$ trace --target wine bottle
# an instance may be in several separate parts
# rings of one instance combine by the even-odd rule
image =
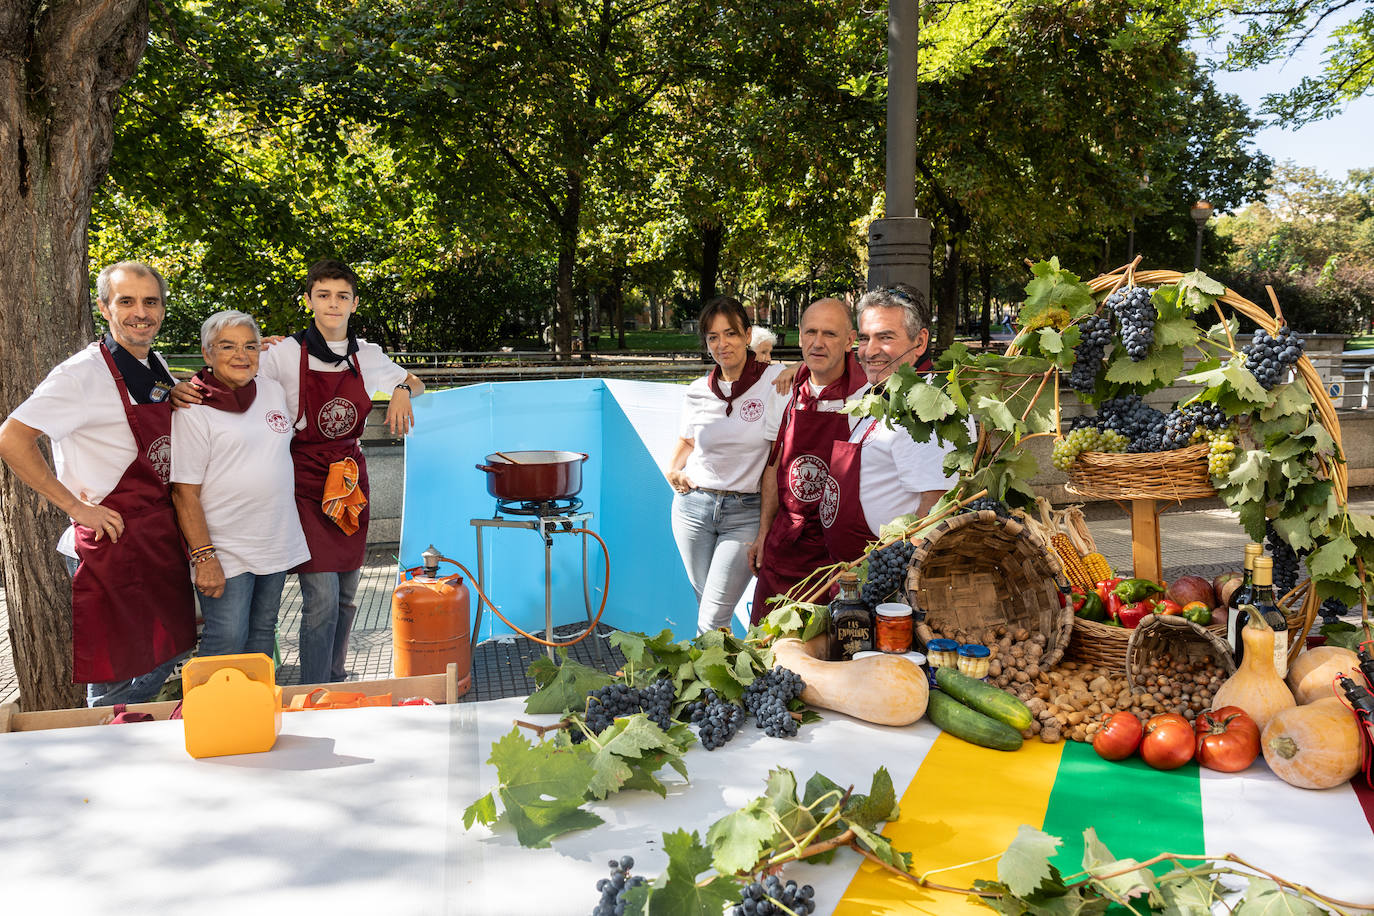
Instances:
[[[1286,678],[1288,666],[1289,633],[1287,619],[1277,604],[1272,585],[1272,558],[1260,556],[1255,559],[1253,573],[1253,601],[1243,605],[1237,609],[1238,626],[1243,628],[1251,613],[1259,613],[1274,632],[1274,668],[1280,678]],[[1243,657],[1244,644],[1240,641],[1234,654],[1238,667]]]
[[[839,594],[830,604],[830,656],[832,660],[850,660],[856,652],[872,650],[874,645],[874,612],[861,600],[857,574],[847,571],[839,576]]]
[[[1244,620],[1237,620],[1238,608],[1242,605],[1254,604],[1254,590],[1253,569],[1255,559],[1263,554],[1263,544],[1251,542],[1244,547],[1244,572],[1242,584],[1232,593],[1227,606],[1227,622],[1226,639],[1234,656],[1239,660],[1243,647],[1240,635],[1244,624]]]

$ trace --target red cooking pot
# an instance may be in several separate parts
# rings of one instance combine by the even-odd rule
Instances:
[[[589,458],[589,454],[567,451],[544,451],[533,450],[495,453],[486,457],[486,464],[475,465],[478,469],[487,473],[487,491],[497,499],[528,501],[542,501],[567,498],[576,495],[582,487],[582,463]]]

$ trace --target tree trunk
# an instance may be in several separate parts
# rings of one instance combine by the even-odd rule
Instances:
[[[616,331],[618,348],[622,350],[626,349],[624,306],[624,288],[626,269],[623,263],[618,261],[611,271],[611,283],[610,292],[613,320]]]
[[[579,240],[579,231],[583,192],[583,180],[579,167],[569,167],[566,171],[566,181],[567,193],[558,226],[558,263],[556,300],[557,308],[555,335],[555,351],[559,359],[566,360],[571,358],[574,305],[574,294],[573,290]]]
[[[701,224],[702,252],[702,259],[699,277],[699,285],[700,303],[702,307],[717,295],[717,282],[724,235],[724,225],[718,221],[708,221]]]
[[[114,110],[119,90],[135,71],[149,35],[147,0],[113,0],[100,4],[31,0],[11,0],[0,7],[0,200],[5,203],[0,232],[0,411],[7,415],[53,367],[94,337],[89,296],[88,229],[92,196],[107,171],[113,145]],[[0,518],[11,643],[24,709],[47,709],[81,705],[82,691],[72,683],[70,582],[53,546],[67,520],[5,468],[0,474]]]
[[[946,236],[941,288],[937,322],[938,334],[936,345],[940,351],[952,346],[957,318],[957,291],[960,266],[960,248],[959,239],[952,228]]]
[[[991,268],[987,263],[979,264],[979,273],[983,296],[983,300],[981,313],[980,332],[981,342],[984,347],[988,347],[990,343],[991,303]]]

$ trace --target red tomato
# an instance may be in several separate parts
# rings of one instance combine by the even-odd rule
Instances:
[[[1199,714],[1195,722],[1196,756],[1201,766],[1224,772],[1237,772],[1248,768],[1260,753],[1260,733],[1256,723],[1239,706],[1228,706]]]
[[[1093,738],[1093,749],[1104,759],[1114,761],[1122,760],[1134,754],[1141,742],[1143,731],[1140,721],[1133,713],[1122,711],[1112,714]]]
[[[1169,770],[1182,766],[1193,758],[1196,741],[1191,724],[1182,716],[1171,712],[1152,717],[1144,726],[1144,735],[1140,747],[1140,754],[1147,764],[1156,769]]]

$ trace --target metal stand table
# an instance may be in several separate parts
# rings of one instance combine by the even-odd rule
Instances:
[[[574,528],[585,528],[595,513],[575,511],[553,515],[539,515],[523,518],[506,518],[498,516],[472,519],[470,523],[476,530],[478,585],[483,594],[487,594],[484,574],[483,529],[489,527],[533,530],[539,533],[544,542],[544,578],[546,637],[553,642],[551,563],[552,536],[557,533],[574,533]],[[587,536],[584,532],[581,536],[582,548],[582,580],[585,609],[589,628],[594,618],[588,581]],[[605,666],[606,658],[601,641],[592,635],[598,660]],[[479,598],[473,628],[474,640],[480,624],[482,605]],[[555,658],[554,647],[550,646],[545,648],[551,660]]]

